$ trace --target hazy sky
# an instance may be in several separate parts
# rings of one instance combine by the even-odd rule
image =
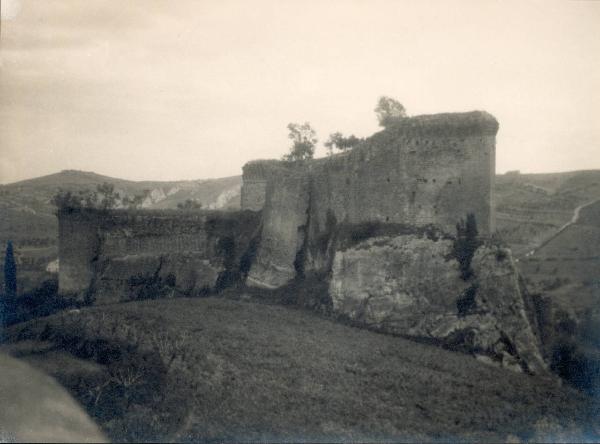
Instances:
[[[284,1],[31,0],[2,0],[0,87],[0,183],[5,183],[68,169],[80,169],[128,179],[196,179],[240,174],[243,163],[254,158],[278,158],[288,150],[287,123],[311,121],[320,139],[317,155],[326,153],[321,143],[335,130],[367,137],[378,129],[373,109],[380,94],[400,99],[411,115],[451,111],[487,110],[498,117],[497,172],[515,169],[531,172],[600,168],[600,1],[525,2],[495,1]]]

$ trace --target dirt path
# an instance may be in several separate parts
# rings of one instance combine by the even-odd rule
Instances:
[[[581,205],[580,205],[574,209],[573,215],[570,221],[566,223],[562,226],[552,235],[543,241],[535,248],[526,253],[524,257],[530,257],[535,254],[538,250],[542,248],[557,237],[569,227],[574,224],[577,223],[580,217],[580,213],[582,209],[598,202],[600,202],[600,199],[596,199],[592,201]]]

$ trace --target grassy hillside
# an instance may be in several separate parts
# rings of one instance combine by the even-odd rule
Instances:
[[[600,198],[600,170],[591,170],[560,173],[538,174],[506,174],[496,176],[496,185],[495,189],[497,218],[497,228],[502,236],[509,244],[516,255],[521,256],[537,246],[554,233],[572,218],[575,208]]]
[[[598,418],[590,400],[574,390],[559,387],[555,381],[514,373],[479,362],[471,357],[402,339],[340,325],[301,310],[246,301],[210,298],[149,301],[91,308],[59,314],[13,326],[6,332],[4,349],[53,374],[66,385],[111,438],[117,440],[208,440],[295,441],[434,440],[463,439],[498,442],[511,438],[543,440],[597,438],[599,430],[587,426]]]

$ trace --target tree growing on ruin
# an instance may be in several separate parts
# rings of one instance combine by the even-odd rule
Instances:
[[[299,161],[312,159],[314,156],[315,146],[318,140],[315,131],[307,121],[304,124],[290,123],[287,127],[289,131],[288,137],[292,140],[292,146],[289,153],[283,156],[283,159],[287,161]]]
[[[115,192],[114,185],[109,183],[104,183],[97,186],[97,193],[98,199],[97,208],[105,210],[111,209],[116,207],[118,202],[122,199],[118,192]]]
[[[144,199],[144,195],[137,194],[131,197],[130,197],[126,195],[122,198],[121,203],[124,207],[126,207],[131,210],[137,209],[141,207],[143,203]]]
[[[59,211],[70,211],[85,208],[91,208],[95,209],[108,210],[116,207],[120,204],[126,204],[126,197],[121,197],[120,193],[116,192],[113,185],[108,183],[98,184],[95,191],[86,189],[76,192],[60,189],[52,199],[52,203],[56,206]],[[141,200],[138,202],[141,204]]]
[[[475,216],[472,212],[467,215],[466,223],[463,219],[456,226],[457,233],[454,245],[454,256],[458,261],[460,266],[461,276],[462,280],[467,280],[473,275],[473,271],[471,267],[471,262],[476,250],[481,244],[481,240],[479,239],[477,225]]]
[[[14,255],[12,242],[9,240],[7,244],[5,256],[4,269],[4,283],[5,293],[6,297],[11,298],[15,297],[17,292],[17,270]]]
[[[385,96],[379,98],[375,111],[380,126],[385,127],[389,126],[391,123],[396,122],[407,117],[407,114],[404,106],[398,101],[392,98]]]
[[[181,202],[177,204],[177,208],[181,210],[194,210],[201,209],[202,207],[202,203],[192,199],[187,199],[183,202]]]
[[[348,137],[343,136],[343,134],[339,132],[334,133],[330,134],[329,139],[323,144],[328,148],[328,152],[330,155],[333,154],[334,149],[344,152],[351,150],[364,140],[353,135],[351,135]]]
[[[138,209],[142,207],[144,202],[151,194],[151,190],[145,188],[141,194],[136,194],[131,197],[127,195],[123,196],[121,200],[121,205],[131,210]]]

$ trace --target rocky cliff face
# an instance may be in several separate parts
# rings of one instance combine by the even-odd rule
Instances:
[[[538,340],[533,331],[525,311],[525,302],[519,286],[518,277],[509,251],[492,247],[480,247],[473,258],[474,277],[465,282],[461,277],[458,262],[452,256],[452,240],[434,240],[416,235],[403,235],[394,237],[378,237],[367,240],[351,248],[335,251],[329,290],[334,312],[361,324],[381,331],[413,337],[440,343],[448,347],[476,353],[484,359],[501,362],[504,366],[535,373],[545,371],[545,365],[540,354]]]

